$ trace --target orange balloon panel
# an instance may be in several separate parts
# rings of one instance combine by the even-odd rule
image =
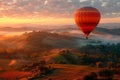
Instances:
[[[87,38],[88,36],[89,35],[91,31],[93,31],[99,22],[100,20],[100,13],[96,8],[90,7],[85,7],[78,9],[75,13],[75,21],[76,23],[80,29],[81,31],[82,29],[82,31],[85,35]]]

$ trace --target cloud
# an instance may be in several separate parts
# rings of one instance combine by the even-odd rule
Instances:
[[[106,7],[108,4],[108,2],[103,2],[101,6],[104,7]]]
[[[17,0],[13,0],[13,3],[17,3]]]
[[[103,17],[116,17],[120,16],[120,0],[0,0],[0,15],[9,16],[33,16],[37,15],[42,16],[48,16],[52,17],[56,16],[69,17],[73,17],[75,10],[82,7],[87,6],[91,6],[95,7],[100,10],[100,13],[101,11]]]
[[[79,0],[80,2],[84,2],[88,0]]]
[[[49,0],[45,0],[44,5],[47,5],[48,1]]]
[[[72,2],[72,0],[67,0],[68,2]]]

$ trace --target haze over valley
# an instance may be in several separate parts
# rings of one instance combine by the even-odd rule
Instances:
[[[0,80],[120,80],[120,0],[0,0]]]

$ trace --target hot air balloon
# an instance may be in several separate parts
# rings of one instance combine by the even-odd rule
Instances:
[[[90,7],[84,7],[79,9],[75,12],[75,16],[73,17],[75,17],[75,21],[80,30],[83,32],[87,40],[89,35],[94,29],[95,29],[100,20],[100,13],[96,8]]]

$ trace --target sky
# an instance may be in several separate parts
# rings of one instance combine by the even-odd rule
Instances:
[[[79,8],[87,6],[91,6],[96,8],[101,12],[102,18],[100,22],[101,23],[120,23],[120,0],[0,0],[0,26],[16,25],[19,24],[50,24],[54,25],[63,24],[74,24],[74,12]]]

